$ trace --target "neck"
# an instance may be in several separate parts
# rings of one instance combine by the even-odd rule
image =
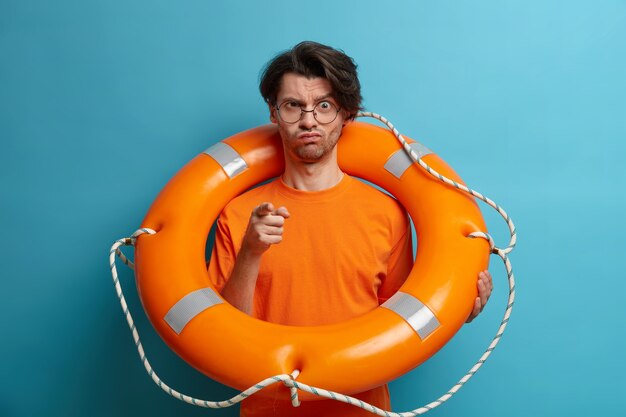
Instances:
[[[332,187],[336,185],[340,182],[344,175],[337,163],[336,159],[330,158],[327,160],[314,163],[302,164],[295,164],[291,161],[286,161],[285,169],[282,178],[285,184],[294,189],[305,191],[321,191]]]

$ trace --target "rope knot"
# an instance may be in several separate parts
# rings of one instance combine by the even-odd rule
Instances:
[[[495,254],[499,253],[500,249],[495,246],[495,243],[493,239],[490,234],[483,232],[472,232],[466,237],[473,238],[482,238],[488,241],[490,248],[490,252]]]
[[[292,406],[295,407],[300,407],[300,401],[298,395],[297,384],[295,381],[298,376],[299,376],[300,372],[299,370],[295,370],[289,375],[289,379],[283,380],[283,384],[290,389]]]
[[[152,229],[146,228],[141,228],[136,231],[129,237],[122,238],[118,240],[122,245],[127,246],[135,246],[137,239],[137,237],[143,234],[148,234],[152,235],[158,233]]]
[[[134,270],[134,263],[125,256],[120,249],[120,246],[136,246],[137,237],[143,234],[148,234],[152,235],[158,233],[152,229],[146,228],[141,228],[136,231],[129,237],[122,238],[116,241],[116,243],[113,247],[115,253],[122,261],[125,264],[130,268]]]

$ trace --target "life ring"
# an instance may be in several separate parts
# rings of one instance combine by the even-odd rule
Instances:
[[[211,378],[241,391],[270,376],[301,370],[297,381],[350,395],[381,385],[413,369],[438,351],[462,326],[470,312],[477,293],[476,276],[488,265],[489,245],[484,239],[467,239],[469,233],[487,230],[479,209],[473,197],[439,181],[410,160],[390,131],[367,123],[353,121],[344,128],[338,146],[338,162],[343,171],[381,186],[395,196],[407,210],[415,225],[419,244],[414,267],[400,291],[381,306],[362,316],[337,324],[307,327],[286,326],[265,322],[246,315],[225,302],[213,287],[206,268],[205,251],[207,236],[219,213],[230,200],[260,182],[279,175],[284,168],[282,145],[276,127],[268,125],[245,131],[217,143],[188,163],[163,189],[150,209],[141,226],[158,231],[153,235],[142,235],[137,239],[135,264],[138,292],[150,321],[168,346],[191,365]],[[460,178],[443,160],[420,144],[407,138],[412,147],[426,163],[445,176],[459,182]],[[289,391],[280,383],[259,393],[276,396],[275,390],[284,390],[287,400]],[[302,392],[303,401],[320,397]]]

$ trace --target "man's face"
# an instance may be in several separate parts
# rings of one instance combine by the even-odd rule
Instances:
[[[300,121],[290,124],[283,121],[275,108],[270,107],[270,117],[273,123],[277,123],[285,151],[285,156],[291,160],[303,163],[316,163],[336,154],[336,145],[339,139],[343,126],[346,121],[346,115],[344,111],[340,110],[335,120],[327,124],[320,124],[314,117],[312,112],[304,112]],[[293,73],[286,73],[283,77],[277,96],[277,107],[287,102],[300,105],[304,110],[312,110],[315,106],[324,101],[332,103],[335,107],[340,108],[332,96],[332,88],[330,83],[327,79],[318,77],[310,78]]]

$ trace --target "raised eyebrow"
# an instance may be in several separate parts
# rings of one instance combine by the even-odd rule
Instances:
[[[282,104],[286,102],[294,102],[303,107],[305,103],[303,101],[293,97],[286,97],[281,101],[281,105]],[[314,103],[320,103],[318,102],[324,101],[330,98],[333,99],[334,103],[334,98],[332,96],[332,94],[327,94],[322,96],[314,98]]]
[[[324,101],[330,98],[334,98],[332,96],[332,94],[328,93],[330,94],[328,94],[318,97],[315,98],[315,102],[318,103],[322,101]]]

